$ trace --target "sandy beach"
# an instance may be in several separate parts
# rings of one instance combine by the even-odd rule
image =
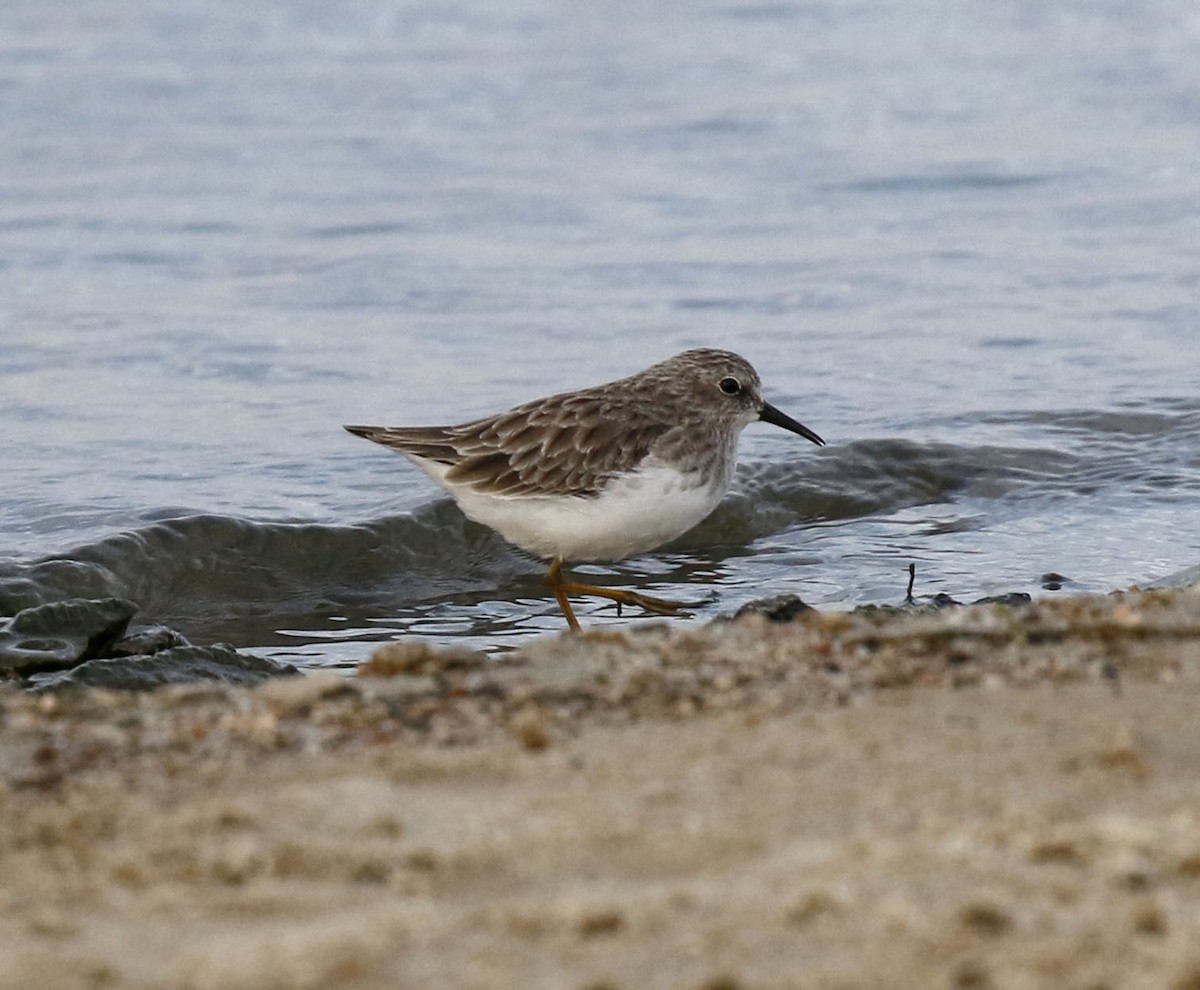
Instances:
[[[920,615],[806,613],[784,625],[754,617],[694,629],[655,624],[537,640],[501,662],[416,642],[386,647],[352,677],[321,673],[245,689],[203,683],[136,694],[93,689],[42,695],[0,691],[0,986],[7,988],[532,988],[734,990],[738,988],[1200,988],[1200,593],[1190,590],[1047,600],[1028,607],[980,606]]]

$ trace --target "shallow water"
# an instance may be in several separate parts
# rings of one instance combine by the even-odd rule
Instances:
[[[1200,240],[1200,16],[1191,0],[967,6],[942,2],[570,6],[466,2],[443,6],[114,2],[97,11],[45,0],[0,11],[0,458],[0,613],[56,597],[120,594],[191,637],[310,665],[349,664],[398,634],[451,637],[494,650],[563,625],[540,583],[541,566],[466,520],[405,460],[342,432],[341,422],[428,423],[462,420],[546,393],[625,375],[689,345],[728,346],[759,367],[770,400],[830,441],[822,451],[764,425],[746,431],[736,489],[711,519],[668,549],[612,567],[582,568],[593,579],[696,602],[699,620],[780,589],[827,608],[900,599],[913,561],[919,594],[1103,590],[1152,581],[1200,563]],[[586,624],[630,620],[584,603]]]

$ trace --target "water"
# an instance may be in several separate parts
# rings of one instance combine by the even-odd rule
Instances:
[[[745,353],[764,375],[769,400],[828,439],[823,451],[767,426],[744,434],[738,487],[712,518],[667,550],[611,567],[582,569],[593,579],[700,602],[698,621],[763,594],[790,589],[821,608],[900,600],[911,560],[921,594],[1052,593],[1044,574],[1063,574],[1065,590],[1107,591],[1200,565],[1200,11],[1192,0],[971,4],[940,0],[851,3],[546,4],[274,3],[30,0],[0,10],[0,612],[59,597],[121,594],[190,637],[313,666],[355,663],[379,643],[409,633],[500,649],[563,624],[539,582],[542,567],[463,518],[403,459],[341,432],[341,422],[455,422],[546,393],[625,375],[687,346],[718,345]],[[631,620],[581,602],[586,625]]]

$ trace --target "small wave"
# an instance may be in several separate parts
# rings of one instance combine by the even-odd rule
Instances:
[[[1093,495],[1106,492],[1117,498],[1183,499],[1194,500],[1200,491],[1196,452],[1200,436],[1200,407],[1192,400],[1158,400],[1148,409],[1145,404],[1101,410],[1040,410],[984,416],[983,422],[1010,424],[1025,428],[1036,428],[1053,441],[1079,453],[1077,467],[1061,474],[1055,487],[1070,494]]]
[[[442,500],[405,515],[349,526],[257,522],[225,516],[203,515],[167,520],[27,564],[0,565],[0,613],[13,614],[24,608],[68,598],[124,598],[138,603],[140,620],[170,623],[187,632],[210,622],[266,612],[275,617],[416,600],[446,592],[446,577],[453,574],[459,588],[470,585],[482,562],[495,558],[503,542],[491,532],[466,520],[449,501]]]
[[[540,564],[505,543],[499,535],[466,519],[451,500],[444,498],[406,514],[342,526],[258,521],[215,515],[176,516],[33,562],[0,564],[0,613],[11,615],[24,608],[72,598],[130,600],[138,605],[138,622],[171,625],[196,642],[230,641],[238,645],[314,641],[344,620],[369,629],[374,619],[439,612],[446,602],[471,604],[483,625],[516,621],[504,603],[541,597]],[[645,560],[634,566],[643,572],[661,565],[664,595],[687,580],[690,565],[712,570],[724,560],[742,557],[760,540],[811,525],[837,529],[866,518],[895,519],[916,507],[954,503],[956,515],[931,517],[934,534],[986,527],[1026,506],[1095,488],[1125,492],[1128,444],[1071,454],[1051,447],[962,446],[891,439],[857,441],[789,462],[757,461],[742,466],[734,490],[708,519],[663,551],[657,565]]]
[[[904,440],[884,439],[853,442],[805,459],[802,463],[764,462],[743,466],[734,490],[711,517],[675,544],[681,548],[717,544],[745,546],[759,538],[802,524],[840,522],[890,513],[907,507],[947,502],[962,498],[994,499],[1046,490],[1079,470],[1080,459],[1053,449],[986,446],[970,448],[938,443],[922,444]]]
[[[932,193],[1020,188],[1064,181],[1068,177],[1055,173],[1014,173],[982,169],[923,174],[903,174],[884,176],[827,184],[826,189],[868,193]]]

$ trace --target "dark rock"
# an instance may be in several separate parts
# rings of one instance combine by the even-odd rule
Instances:
[[[1031,604],[1032,598],[1030,594],[1019,592],[1013,592],[1005,594],[981,598],[971,603],[974,605],[983,605],[987,604],[1002,605],[1013,607]]]
[[[0,673],[28,674],[71,667],[94,658],[105,656],[123,635],[137,608],[135,604],[122,598],[92,599],[71,599],[25,609],[0,625]]]
[[[940,593],[922,600],[911,599],[900,605],[881,605],[871,604],[859,606],[853,609],[853,613],[882,618],[898,615],[922,615],[936,612],[949,608],[964,607],[964,603],[945,593]],[[1014,592],[995,596],[988,596],[972,601],[969,605],[997,605],[1018,606],[1029,604],[1033,599],[1026,593]]]
[[[868,604],[857,606],[852,610],[852,614],[865,616],[877,619],[883,619],[903,615],[923,615],[954,607],[959,607],[962,603],[945,593],[938,594],[921,600],[907,598],[904,603],[898,605],[878,604]]]
[[[946,593],[942,592],[935,595],[927,601],[928,607],[933,610],[938,610],[946,608],[961,607],[962,603]]]
[[[791,622],[798,614],[815,610],[796,595],[789,593],[783,593],[746,603],[735,612],[733,618],[737,619],[752,614],[760,615],[769,621],[782,623]]]
[[[149,690],[165,684],[215,680],[231,684],[252,685],[279,676],[292,676],[300,673],[296,667],[267,659],[239,653],[225,643],[208,647],[184,646],[169,648],[152,654],[90,660],[66,671],[38,674],[30,678],[30,685],[39,691],[54,690],[74,686],[88,686],[127,690]]]
[[[184,636],[172,629],[159,625],[144,627],[128,634],[114,645],[111,651],[112,657],[125,657],[154,654],[172,648],[191,645]]]

